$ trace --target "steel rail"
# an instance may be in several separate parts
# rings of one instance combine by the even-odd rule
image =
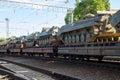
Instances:
[[[28,68],[32,70],[37,71],[44,74],[48,75],[52,77],[56,80],[82,80],[80,79],[73,77],[62,74],[54,72],[47,70],[39,68],[33,66],[27,65],[21,63],[10,61],[11,60],[0,59],[2,61],[4,61],[15,64],[23,67]]]

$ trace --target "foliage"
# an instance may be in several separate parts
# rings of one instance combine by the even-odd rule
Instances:
[[[69,23],[71,19],[70,16],[72,14],[68,13],[67,14],[65,20],[66,24],[68,24]]]
[[[0,42],[4,42],[5,40],[5,38],[0,38]]]
[[[9,38],[14,39],[16,38],[16,36],[12,36]]]
[[[110,10],[110,5],[109,0],[76,0],[76,5],[74,6],[76,6],[74,10],[74,19],[73,17],[74,21],[78,21],[78,20],[82,19],[83,16],[89,13],[94,14],[99,10]],[[66,24],[68,24],[70,21],[70,15],[71,14],[67,13],[65,19]]]
[[[17,37],[15,36],[11,36],[11,37],[6,39],[4,38],[0,38],[0,42],[3,42],[8,41],[12,39],[15,39]]]

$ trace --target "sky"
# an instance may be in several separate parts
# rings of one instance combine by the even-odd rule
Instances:
[[[1,0],[0,3],[0,38],[2,37],[6,38],[6,31],[7,21],[5,19],[7,18],[9,21],[9,37],[12,36],[18,36],[27,35],[37,31],[40,32],[41,32],[42,28],[45,27],[59,26],[60,28],[63,25],[65,25],[64,19],[67,12],[67,9],[65,8],[74,8],[75,4],[75,0]],[[111,8],[111,9],[115,9],[119,10],[120,8],[120,4],[119,6],[120,0],[110,0]],[[47,7],[43,5],[50,5],[54,7]],[[42,5],[43,6],[37,6],[36,4]],[[20,4],[22,3],[28,3],[26,4]],[[15,3],[11,2],[13,1],[17,3]],[[33,4],[31,5],[31,3],[34,3],[34,6]],[[56,9],[56,6],[60,6],[58,7]],[[10,2],[5,2],[8,1]],[[30,4],[28,4],[29,2]],[[69,2],[66,2],[67,1]]]

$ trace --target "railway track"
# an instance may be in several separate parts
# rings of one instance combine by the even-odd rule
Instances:
[[[24,79],[27,80],[43,80],[41,79],[46,80],[81,80],[73,77],[72,77],[62,74],[61,74],[54,72],[42,69],[27,65],[20,63],[15,62],[3,59],[0,59],[2,61],[6,61],[4,62],[6,63],[1,66],[6,70],[8,70],[14,72],[15,70],[18,71],[14,73],[20,73],[25,75],[31,79]],[[22,70],[18,70],[21,69],[20,65],[21,67],[22,65],[22,69],[24,66],[25,69]],[[26,67],[27,68],[30,69],[29,72],[28,71],[27,69],[26,71]],[[23,74],[26,73],[27,71],[29,73],[28,74]],[[33,71],[30,72],[30,70],[33,70]],[[9,69],[11,68],[14,70]],[[17,80],[19,80],[18,78]],[[21,78],[20,80],[22,80]],[[38,72],[35,72],[36,71]]]
[[[5,60],[9,61],[7,62],[12,62],[18,65],[21,65],[28,68],[28,67],[33,70],[35,70],[41,72],[50,76],[56,80],[81,80],[79,79],[84,80],[94,80],[92,79],[96,80],[96,77],[99,78],[105,78],[104,80],[109,79],[110,80],[119,80],[120,78],[120,76],[117,74],[120,74],[120,65],[119,63],[105,62],[89,61],[83,61],[82,63],[79,61],[74,61],[76,60],[71,61],[62,59],[55,58],[57,59],[49,58],[32,57],[28,56],[20,56],[22,57],[18,56],[3,56],[2,58]],[[94,76],[94,75],[98,75],[99,73],[99,76]],[[108,75],[108,78],[106,78],[106,75]],[[103,80],[104,79],[97,79],[99,80]],[[95,73],[90,73],[93,72]],[[85,67],[85,71],[84,69]]]
[[[14,63],[7,61],[5,61],[5,59],[3,64],[3,60],[1,61],[0,62],[1,62],[0,67],[3,69],[1,70],[7,71],[6,74],[11,76],[12,73],[12,76],[16,76],[14,78],[10,79],[7,80],[56,80],[54,79],[50,76],[46,75],[34,70],[30,69],[26,67],[27,68],[23,67],[25,66],[17,65]]]
[[[55,58],[55,59],[47,57],[40,57],[42,58],[38,57],[25,56],[21,56],[27,58],[32,58],[37,60],[41,59],[42,60],[52,61],[50,60],[57,61],[63,63],[76,65],[76,64],[90,66],[91,67],[95,67],[104,69],[116,71],[120,72],[120,60],[116,59],[112,60],[113,59],[107,58],[103,59],[103,61],[99,61],[95,59],[81,61],[77,60],[71,60],[63,58]]]
[[[33,56],[35,57],[29,56],[19,56],[21,57],[28,58],[32,58],[38,60],[40,60],[53,61],[51,60],[56,61],[63,63],[76,65],[75,64],[83,65],[87,65],[88,66],[100,68],[110,70],[116,71],[120,71],[120,60],[118,60],[118,58],[113,60],[110,58],[106,58],[102,60],[104,61],[99,61],[95,59],[87,60],[82,61],[82,62],[78,60],[71,60],[63,58],[53,58],[55,59],[48,57],[42,57],[38,56],[38,57]],[[10,56],[12,56],[11,54]],[[16,57],[15,55],[14,57]]]
[[[0,80],[33,80],[19,75],[16,75],[15,73],[8,71],[4,69],[1,69],[0,67]]]
[[[106,61],[106,59],[102,61],[97,61],[93,59],[94,60],[85,60],[81,62],[82,61],[75,60],[69,61],[71,60],[57,59],[55,60],[57,61],[68,64],[69,63],[74,65],[78,64],[79,65],[83,65],[92,67],[96,67],[101,69],[105,69],[106,70],[107,69],[108,70],[120,72],[120,61],[115,60],[115,61],[108,59]],[[47,60],[49,60],[48,58]]]
[[[0,62],[0,80],[33,80],[33,79],[19,73],[17,73],[14,71],[10,69],[3,66],[1,65],[6,64],[8,63],[1,61]]]

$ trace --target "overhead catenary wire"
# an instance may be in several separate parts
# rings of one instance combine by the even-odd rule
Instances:
[[[68,9],[71,9],[68,7],[62,7],[59,5],[60,6],[49,5],[51,4],[47,5],[45,4],[41,4],[30,2],[26,2],[14,0],[0,0],[0,6],[3,7],[13,8],[13,12],[15,17],[16,15],[17,9],[21,9],[22,8],[26,9],[30,10],[28,9],[34,10],[36,10],[28,14],[27,12],[28,15],[22,18],[19,19],[21,20],[17,23],[21,23],[22,20],[25,26],[26,24],[30,24],[31,27],[31,23],[30,22],[28,23],[27,19],[26,21],[25,19],[29,18],[29,16],[36,16],[34,15],[38,16],[42,14],[37,14],[40,13],[44,10],[46,10],[46,12],[47,14],[49,10],[50,11],[53,13],[53,12],[57,14],[57,13],[60,14],[66,13]],[[42,24],[46,24],[47,26],[48,22],[49,21],[55,22],[54,21],[56,20],[56,15],[55,18],[53,18],[49,20],[48,21],[48,17],[47,16],[47,21],[40,23],[36,24],[36,26],[40,26]],[[42,16],[45,15],[43,12]],[[32,18],[28,19],[30,20]],[[41,12],[36,12],[39,11]],[[24,23],[25,22],[27,23]]]
[[[64,1],[60,0],[44,0],[47,1],[59,2],[68,3],[69,0],[62,0]]]
[[[2,6],[2,7],[8,7],[8,8],[24,8],[24,9],[31,9],[34,10],[34,9],[38,11],[40,11],[40,10],[42,11],[43,10],[47,9],[48,11],[51,11],[51,12],[57,12],[57,13],[66,13],[68,9],[73,9],[69,7],[53,6],[53,5],[37,4],[32,2],[20,2],[20,1],[11,1],[11,0],[0,0],[0,2],[2,2],[2,3],[0,3],[0,6]],[[23,7],[23,5],[25,6]],[[16,12],[14,11],[14,12]],[[4,3],[3,2],[4,2]],[[7,4],[8,3],[8,4]]]
[[[49,7],[54,8],[67,9],[71,9],[68,7],[55,6],[51,5],[39,4],[31,2],[26,2],[18,1],[20,2],[16,1],[4,0],[0,0],[1,1],[5,2],[9,2],[16,3],[29,5],[33,6],[44,7]]]

